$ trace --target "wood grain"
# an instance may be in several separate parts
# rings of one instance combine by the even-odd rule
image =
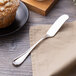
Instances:
[[[12,62],[13,58],[14,58],[19,55],[25,51],[30,47],[29,42],[29,30],[30,26],[34,26],[42,24],[50,24],[54,23],[55,20],[61,15],[65,13],[65,14],[69,14],[70,18],[68,21],[71,21],[76,20],[76,6],[74,6],[72,0],[59,0],[59,1],[49,13],[46,17],[45,15],[45,17],[35,13],[31,11],[29,11],[30,13],[29,19],[26,25],[19,31],[12,35],[4,37],[0,37],[0,76],[32,76],[32,68],[30,55],[28,58],[20,67],[16,67],[12,65]],[[76,76],[76,66],[71,70],[71,72],[67,73],[69,74],[65,76]]]
[[[34,0],[22,0],[27,6],[29,9],[35,12],[44,16],[47,15],[47,14],[49,11],[54,5],[58,0],[48,0],[41,2]]]

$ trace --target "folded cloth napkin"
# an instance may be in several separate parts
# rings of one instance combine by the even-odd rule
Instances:
[[[55,75],[56,76],[56,74],[64,69],[69,65],[70,65],[69,68],[70,69],[72,65],[71,65],[74,61],[75,66],[76,64],[75,60],[76,62],[76,21],[73,22],[67,23],[65,23],[59,31],[53,38],[49,38],[45,40],[36,47],[33,51],[31,55],[32,60],[32,64],[33,76],[51,76]],[[44,36],[50,27],[52,25],[42,25],[38,26],[32,26],[30,29],[30,44],[31,46],[37,42],[38,40]],[[61,76],[63,76],[62,74]]]

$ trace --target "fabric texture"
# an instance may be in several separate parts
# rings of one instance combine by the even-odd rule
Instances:
[[[76,21],[73,22],[65,23],[59,31],[53,38],[49,38],[40,43],[33,51],[31,55],[32,60],[32,64],[33,76],[53,76],[57,74],[68,66],[67,70],[68,72],[68,67],[70,70],[71,66],[74,66],[71,64],[76,64],[75,60],[76,62]],[[40,38],[44,37],[46,33],[50,27],[52,25],[41,25],[37,26],[32,26],[30,29],[30,45],[31,45],[30,47],[37,42]],[[63,76],[62,74],[61,76]]]

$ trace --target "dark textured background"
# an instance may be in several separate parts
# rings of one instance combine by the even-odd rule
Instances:
[[[14,67],[12,64],[12,62],[13,58],[14,58],[19,55],[25,51],[30,47],[29,42],[29,27],[33,25],[34,26],[42,24],[50,24],[54,23],[54,22],[60,15],[64,14],[68,14],[70,15],[70,19],[67,21],[71,21],[76,20],[76,6],[74,6],[72,0],[59,0],[58,2],[54,7],[49,13],[46,17],[39,15],[33,12],[29,11],[30,13],[29,19],[26,25],[19,31],[12,35],[4,37],[0,37],[0,76],[32,76],[32,68],[30,55],[25,62],[19,67]],[[73,70],[70,70],[72,71],[68,73],[68,76],[76,76],[75,71],[76,73],[76,68],[75,66]]]

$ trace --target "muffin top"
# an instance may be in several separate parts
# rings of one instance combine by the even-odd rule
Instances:
[[[19,5],[19,0],[0,0],[0,18],[11,14],[15,12],[17,9]]]

